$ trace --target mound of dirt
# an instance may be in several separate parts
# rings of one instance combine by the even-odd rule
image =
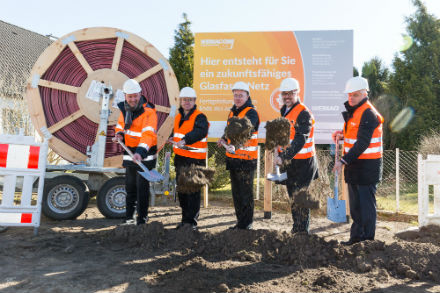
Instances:
[[[199,191],[201,187],[212,182],[215,174],[215,169],[196,165],[191,165],[189,166],[185,166],[180,169],[180,174],[178,178],[177,187],[177,192],[187,193],[191,193]]]
[[[396,236],[403,240],[422,243],[431,243],[440,246],[440,227],[438,226],[433,225],[429,225],[427,226],[422,227],[419,229],[413,229],[405,231],[398,233],[396,233]]]
[[[381,241],[364,241],[351,246],[343,246],[335,240],[326,241],[321,237],[304,233],[293,234],[271,230],[226,230],[216,234],[192,231],[190,227],[175,230],[165,229],[162,223],[153,222],[147,225],[137,226],[120,226],[111,231],[107,231],[101,236],[100,241],[113,247],[119,243],[127,247],[135,247],[137,248],[183,250],[190,254],[196,255],[205,261],[216,262],[229,259],[256,263],[261,262],[280,265],[298,266],[304,269],[332,266],[344,270],[351,270],[356,273],[364,273],[383,270],[388,274],[416,280],[423,280],[440,281],[440,262],[437,261],[437,257],[440,252],[440,247],[431,244],[421,243],[414,244],[402,243],[392,243],[388,245]],[[327,274],[317,276],[313,284],[323,287],[329,287],[336,283],[335,278]]]
[[[251,138],[254,127],[250,121],[247,117],[241,118],[234,116],[229,118],[227,122],[227,127],[226,125],[225,132],[226,138],[232,142],[230,144],[238,148],[242,146]]]
[[[265,150],[272,150],[278,146],[285,146],[289,144],[290,136],[290,123],[285,117],[280,117],[267,122],[265,127],[266,129],[266,135]]]

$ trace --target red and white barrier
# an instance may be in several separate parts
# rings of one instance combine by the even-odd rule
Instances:
[[[429,155],[425,161],[419,153],[418,158],[418,206],[419,212],[418,217],[419,227],[430,225],[440,225],[440,156],[436,155]],[[433,185],[434,198],[433,207],[433,213],[430,213],[429,202],[429,185]]]
[[[34,227],[35,235],[40,225],[42,196],[43,196],[44,180],[46,165],[48,145],[46,140],[43,144],[35,142],[33,137],[18,135],[0,135],[0,178],[3,182],[3,190],[1,194],[0,211],[0,226],[29,226]],[[34,183],[38,178],[38,190],[36,199],[32,200],[32,192]]]

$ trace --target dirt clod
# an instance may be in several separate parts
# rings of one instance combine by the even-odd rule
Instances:
[[[290,136],[290,123],[285,117],[280,117],[267,122],[265,127],[266,129],[266,135],[265,150],[272,150],[278,146],[285,146],[289,144]]]
[[[207,184],[209,185],[212,181],[214,177],[215,169],[201,166],[193,165],[188,166],[180,168],[180,174],[178,178],[177,187],[177,191],[183,193],[193,193],[199,191],[201,187]]]
[[[226,125],[225,132],[226,138],[230,140],[230,144],[235,146],[236,149],[242,146],[251,138],[253,130],[253,126],[250,120],[246,117],[240,118],[234,116],[229,118],[227,122],[227,127]]]

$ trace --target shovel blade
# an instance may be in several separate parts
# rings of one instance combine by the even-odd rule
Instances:
[[[338,223],[343,223],[347,222],[346,211],[346,201],[344,200],[339,200],[328,196],[327,201],[327,218],[332,221]]]
[[[271,173],[267,174],[267,180],[274,181],[283,181],[287,179],[287,175],[285,171],[284,173],[282,173],[278,175],[275,173]]]
[[[149,170],[143,171],[138,171],[138,173],[148,181],[153,182],[157,182],[162,180],[165,178],[160,173],[153,169],[154,170],[147,171]]]

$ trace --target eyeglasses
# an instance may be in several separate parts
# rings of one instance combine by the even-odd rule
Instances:
[[[284,96],[293,96],[297,94],[297,91],[290,91],[286,92],[288,91],[285,91],[281,92],[281,95]]]
[[[190,102],[195,101],[195,98],[181,98],[181,101],[186,102]]]
[[[248,96],[244,94],[243,94],[233,94],[233,97],[236,98],[244,98]]]

